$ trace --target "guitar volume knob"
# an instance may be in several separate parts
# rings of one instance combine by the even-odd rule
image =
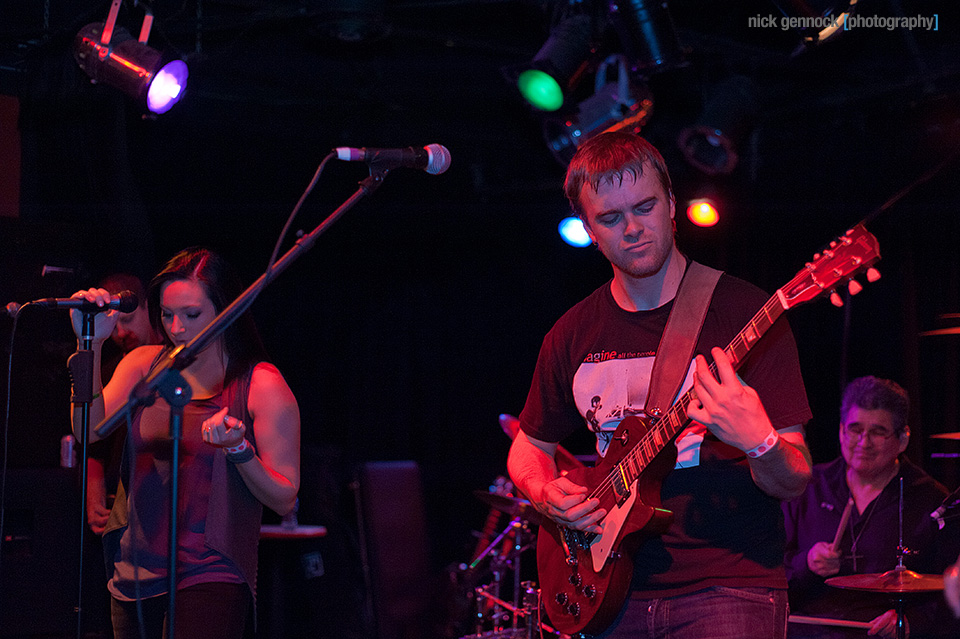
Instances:
[[[567,612],[572,616],[579,616],[580,612],[580,605],[575,602],[567,606]]]
[[[569,576],[568,580],[570,584],[574,586],[578,586],[582,583],[582,579],[579,573],[574,573]]]
[[[588,585],[583,588],[583,594],[588,598],[593,599],[596,595],[596,587],[592,585]]]
[[[568,602],[568,596],[565,592],[561,592],[556,594],[555,599],[558,604],[562,606]]]

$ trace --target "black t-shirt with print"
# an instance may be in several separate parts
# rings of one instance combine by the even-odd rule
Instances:
[[[664,507],[674,512],[674,522],[664,535],[646,541],[634,556],[634,597],[660,597],[687,593],[711,586],[786,588],[783,565],[784,531],[779,501],[759,490],[752,480],[745,453],[720,441],[695,422],[677,437],[678,466],[665,477],[661,491]],[[528,398],[519,420],[525,433],[540,440],[558,442],[585,425],[598,435],[598,452],[604,452],[610,434],[625,416],[641,412],[645,402],[649,373],[673,302],[649,311],[629,312],[617,306],[607,283],[565,313],[544,339]],[[800,371],[795,342],[784,317],[777,321],[746,358],[738,372],[745,383],[756,390],[775,429],[805,423],[811,416]],[[755,286],[726,274],[719,279],[695,351],[708,357],[711,346],[725,347],[748,323],[769,297]],[[680,393],[691,387],[693,362]]]

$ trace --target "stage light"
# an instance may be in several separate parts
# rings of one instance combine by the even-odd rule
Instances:
[[[715,225],[719,222],[719,212],[714,203],[708,198],[689,200],[687,210],[687,218],[694,224],[701,227],[711,227]]]
[[[756,88],[750,79],[742,76],[733,76],[718,85],[708,100],[700,116],[694,125],[683,129],[678,136],[678,144],[687,162],[707,175],[723,175],[731,173],[739,161],[738,149],[752,129],[759,110]]]
[[[588,15],[576,14],[561,19],[551,30],[549,37],[529,64],[508,69],[507,77],[516,83],[519,91],[526,101],[539,110],[552,112],[560,109],[568,92],[575,86],[587,63],[591,50],[591,21]]]
[[[568,244],[575,247],[585,247],[591,245],[592,241],[586,231],[580,218],[575,216],[570,216],[561,221],[558,228],[560,234],[563,240]]]
[[[632,69],[643,71],[647,74],[675,67],[683,63],[683,55],[666,2],[662,0],[614,0],[609,3],[609,15]]]
[[[626,62],[622,56],[611,56],[600,65],[596,78],[598,86],[594,95],[579,103],[575,114],[567,118],[552,118],[543,122],[544,137],[550,151],[561,164],[568,164],[579,145],[587,139],[603,131],[629,130],[638,133],[651,115],[653,107],[652,95],[646,86],[631,82],[625,66]],[[606,83],[608,66],[619,69],[616,81]]]
[[[106,22],[88,24],[79,31],[74,42],[74,54],[78,64],[90,78],[92,82],[106,84],[122,91],[134,99],[142,110],[157,114],[165,113],[183,97],[188,75],[187,65],[181,60],[170,59],[146,44],[152,24],[153,17],[147,7],[138,41],[124,28],[114,28],[121,0],[114,0]]]

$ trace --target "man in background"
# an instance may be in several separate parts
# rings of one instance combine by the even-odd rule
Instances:
[[[811,482],[802,496],[783,505],[787,532],[786,561],[791,611],[804,616],[869,623],[866,635],[895,638],[897,618],[890,599],[897,594],[831,587],[824,580],[836,576],[880,574],[897,567],[901,505],[903,510],[903,543],[910,551],[902,563],[915,573],[941,574],[951,559],[957,556],[957,533],[948,527],[941,531],[929,514],[941,504],[949,491],[903,455],[910,439],[908,394],[894,381],[868,376],[853,380],[844,391],[840,412],[841,420],[839,432],[841,456],[828,463],[815,465]],[[956,627],[951,628],[940,593],[906,594],[906,621],[911,637],[955,637]],[[789,639],[864,637],[864,628],[846,628],[835,625],[790,623]],[[902,505],[900,494],[901,478],[903,487]]]
[[[149,320],[145,287],[142,281],[134,275],[120,272],[109,275],[101,281],[100,287],[115,295],[122,291],[130,291],[137,297],[138,307],[130,313],[121,313],[110,339],[111,348],[109,353],[104,349],[102,376],[104,380],[108,380],[119,362],[127,353],[140,346],[160,343],[161,339],[155,332]],[[119,465],[124,439],[120,430],[104,441],[90,444],[87,466],[88,479],[86,505],[87,521],[92,531],[98,535],[102,534],[109,515],[118,479]]]

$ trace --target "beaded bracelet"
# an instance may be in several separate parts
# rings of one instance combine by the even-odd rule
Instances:
[[[239,445],[235,447],[224,447],[227,461],[236,464],[244,463],[250,461],[256,455],[255,447],[244,438]]]
[[[761,444],[747,451],[746,450],[746,455],[751,458],[758,458],[771,450],[776,444],[780,437],[777,431],[773,430],[764,440]]]

